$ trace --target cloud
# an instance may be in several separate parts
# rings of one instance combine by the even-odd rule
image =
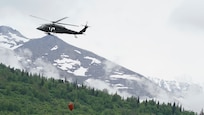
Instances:
[[[48,78],[60,79],[59,71],[58,71],[56,67],[51,64],[51,63],[40,58],[37,59],[33,62],[34,68],[30,68],[29,71],[29,72],[34,73],[40,74]]]
[[[121,69],[119,68],[121,67],[116,64],[112,62],[108,61],[103,61],[103,63],[105,66],[103,68],[105,71],[106,76],[109,76],[114,69]]]
[[[102,91],[103,90],[107,90],[109,94],[113,94],[117,93],[119,95],[124,98],[130,97],[132,95],[127,92],[123,91],[119,91],[116,86],[110,86],[110,84],[106,82],[101,80],[95,79],[89,78],[91,79],[88,79],[84,82],[86,86],[88,86],[92,88],[95,88]]]
[[[177,7],[179,8],[176,8],[172,14],[172,21],[178,25],[182,26],[184,28],[190,28],[195,27],[199,28],[204,29],[204,6],[203,8],[204,4],[204,1],[202,0],[193,0],[195,1],[189,0],[185,0],[180,4],[181,5]]]
[[[18,50],[18,55],[24,58],[28,58],[28,59],[32,57],[32,53],[29,49],[25,49],[21,50],[22,49]]]
[[[0,62],[8,66],[16,68],[22,69],[22,67],[18,60],[17,55],[14,51],[0,47]]]
[[[19,50],[18,55],[19,53],[19,60],[21,64],[24,68],[26,70],[29,72],[42,75],[42,76],[50,78],[51,77],[56,79],[60,79],[59,71],[58,71],[56,67],[49,62],[40,58],[35,59],[37,60],[32,61],[32,52],[28,49],[22,49],[24,50]]]
[[[23,68],[24,69],[28,71],[29,73],[28,69],[31,67],[32,63],[31,59],[32,57],[32,52],[28,49],[24,49],[22,50],[18,50],[18,61],[19,61]]]
[[[183,91],[184,96],[182,100],[181,99],[181,103],[186,109],[191,110],[198,112],[202,111],[201,110],[204,106],[204,101],[203,99],[204,95],[204,91],[203,87],[202,87],[199,85],[195,84],[191,84],[188,90],[184,92]]]

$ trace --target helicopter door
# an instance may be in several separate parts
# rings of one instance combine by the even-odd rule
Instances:
[[[48,28],[50,32],[54,32],[55,31],[55,27],[50,27]]]

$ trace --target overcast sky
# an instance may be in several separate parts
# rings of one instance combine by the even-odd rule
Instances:
[[[146,76],[155,77],[172,80],[173,79],[187,80],[200,81],[204,82],[204,73],[202,69],[204,68],[204,18],[204,0],[96,0],[28,0],[0,0],[0,25],[7,25],[18,30],[27,37],[32,38],[39,38],[45,35],[44,33],[35,29],[42,24],[47,22],[30,17],[29,15],[33,15],[51,20],[57,20],[66,16],[70,17],[62,22],[66,23],[77,24],[85,24],[88,20],[88,23],[91,27],[87,30],[86,35],[78,36],[78,40],[71,35],[56,35],[58,36],[67,42],[78,47],[91,51],[112,61]],[[71,28],[78,30],[83,27],[75,28]]]

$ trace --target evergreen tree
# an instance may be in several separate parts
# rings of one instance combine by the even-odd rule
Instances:
[[[202,109],[199,115],[204,115],[203,109]]]

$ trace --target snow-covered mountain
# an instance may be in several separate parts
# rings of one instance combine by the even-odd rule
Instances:
[[[80,84],[85,84],[88,86],[96,88],[102,90],[108,90],[109,93],[116,93],[124,97],[133,96],[140,97],[141,99],[152,98],[165,101],[166,102],[172,101],[183,102],[184,99],[190,99],[192,92],[197,95],[194,96],[200,96],[200,92],[203,92],[203,89],[199,85],[190,83],[173,81],[167,81],[159,79],[153,78],[148,78],[140,74],[123,67],[106,59],[91,52],[74,46],[65,42],[59,38],[55,36],[51,35],[45,35],[44,37],[37,39],[28,39],[22,35],[18,31],[6,26],[0,26],[0,62],[9,65],[22,69],[24,69],[30,72],[45,75],[43,76],[58,78],[65,80],[65,79],[74,82],[76,81]]]
[[[51,35],[47,35],[41,38],[37,39],[28,39],[18,32],[18,31],[6,26],[1,26],[0,31],[0,35],[1,47],[5,48],[10,49],[13,54],[9,56],[14,56],[11,60],[19,60],[16,64],[20,63],[19,67],[33,73],[38,73],[48,76],[56,78],[65,79],[71,81],[76,81],[80,84],[85,84],[91,87],[103,90],[103,89],[107,89],[109,93],[114,93],[116,92],[124,97],[131,96],[138,96],[146,98],[153,98],[157,96],[158,92],[166,92],[164,90],[148,79],[140,74],[123,67],[108,60],[89,51],[75,47],[65,42],[59,38],[55,36]]]
[[[80,84],[85,84],[89,86],[97,88],[102,90],[107,89],[111,94],[116,92],[121,95],[125,97],[134,95],[135,96],[146,97],[144,98],[150,97],[152,98],[158,95],[155,92],[165,91],[153,83],[145,77],[137,73],[125,68],[110,61],[104,58],[86,50],[78,48],[67,43],[55,36],[47,35],[43,37],[38,39],[33,39],[25,43],[19,47],[14,50],[16,53],[20,55],[20,61],[24,67],[29,71],[33,71],[34,68],[35,71],[40,70],[41,72],[46,71],[42,74],[44,74],[48,71],[42,70],[43,68],[47,68],[44,63],[42,67],[42,62],[46,62],[49,63],[49,68],[51,64],[52,66],[57,68],[60,78],[65,79],[72,81],[76,81]],[[27,54],[27,59],[23,59],[26,57]]]
[[[10,49],[14,49],[22,45],[23,43],[28,41],[29,39],[25,37],[19,32],[18,31],[11,28],[12,27],[4,26],[0,26],[0,46],[3,47]]]
[[[192,110],[198,112],[200,112],[200,109],[203,108],[204,104],[204,99],[203,101],[204,93],[203,84],[197,83],[195,83],[191,81],[175,81],[177,80],[169,81],[157,78],[148,77],[148,79],[149,79],[163,89],[167,90],[174,98],[176,102],[180,104],[187,109]]]
[[[169,81],[157,78],[149,77],[147,78],[149,79],[163,89],[167,90],[169,92],[178,98],[183,98],[185,97],[187,93],[191,93],[193,89],[193,92],[200,93],[204,92],[203,91],[203,87],[201,85],[191,82],[184,82],[173,80],[174,81]]]

